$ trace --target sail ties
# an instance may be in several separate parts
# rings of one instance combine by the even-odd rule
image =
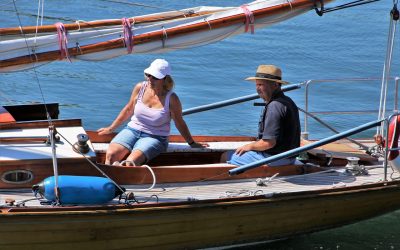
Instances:
[[[71,62],[72,62],[69,55],[68,48],[68,39],[67,37],[68,33],[63,23],[59,22],[58,22],[54,24],[56,26],[57,32],[58,42],[60,53],[60,60],[62,60],[66,58]]]
[[[124,42],[126,49],[127,47],[128,54],[131,54],[133,51],[134,42],[133,38],[132,25],[134,24],[134,20],[131,26],[131,24],[129,18],[122,18],[123,34],[124,38]]]
[[[162,48],[165,48],[165,43],[168,37],[166,30],[164,26],[162,26],[163,35],[162,42]]]
[[[246,19],[245,26],[245,32],[247,33],[249,30],[249,26],[251,30],[251,34],[254,34],[254,25],[255,19],[253,13],[248,7],[248,5],[242,5],[240,7],[245,15]]]

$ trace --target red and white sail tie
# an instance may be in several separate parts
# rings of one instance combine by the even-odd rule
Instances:
[[[67,31],[64,26],[63,23],[59,22],[58,22],[54,24],[56,26],[57,30],[58,43],[60,52],[60,60],[62,60],[66,58],[71,62],[71,61],[68,50],[68,44]]]
[[[242,5],[240,7],[245,15],[246,19],[245,26],[245,32],[247,33],[249,29],[249,25],[251,29],[251,34],[254,34],[254,21],[255,21],[253,13],[248,7],[248,5]]]
[[[130,22],[129,18],[122,18],[123,33],[125,46],[126,46],[128,53],[131,54],[133,50],[134,42],[133,37],[132,26]]]

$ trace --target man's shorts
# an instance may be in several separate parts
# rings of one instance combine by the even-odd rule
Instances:
[[[227,152],[227,163],[240,166],[255,162],[266,158],[271,156],[273,156],[266,153],[261,152],[257,151],[248,151],[243,154],[240,156],[234,153],[236,152],[232,150]],[[270,166],[290,165],[295,163],[296,159],[294,158],[286,158],[288,159],[283,159],[269,163],[267,164]]]

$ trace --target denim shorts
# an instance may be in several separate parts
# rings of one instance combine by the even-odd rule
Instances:
[[[268,154],[267,153],[255,151],[248,151],[243,154],[240,156],[234,153],[236,152],[232,150],[227,152],[227,163],[240,166],[255,162],[266,158],[272,156]],[[285,158],[287,159],[283,159],[269,163],[268,162],[268,166],[272,166],[289,165],[294,164],[296,159],[294,158]]]
[[[168,146],[168,136],[164,136],[154,135],[137,130],[127,126],[117,134],[110,143],[116,143],[122,145],[130,151],[139,150],[144,153],[147,161],[152,159],[161,153],[166,151]]]

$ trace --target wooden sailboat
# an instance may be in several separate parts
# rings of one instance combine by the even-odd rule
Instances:
[[[208,141],[212,147],[208,149],[191,149],[183,145],[181,138],[173,136],[170,150],[150,163],[157,180],[156,185],[151,191],[144,191],[154,181],[145,167],[125,167],[102,165],[104,144],[111,138],[98,137],[89,131],[91,150],[86,156],[100,167],[109,176],[134,194],[134,200],[116,200],[104,205],[52,206],[38,204],[43,199],[33,199],[29,186],[52,174],[50,148],[43,143],[24,141],[2,142],[1,152],[3,157],[4,148],[10,149],[20,147],[25,151],[16,159],[1,160],[1,193],[3,201],[0,217],[3,226],[0,233],[0,245],[2,249],[40,248],[45,249],[63,249],[95,247],[99,249],[141,248],[155,248],[170,249],[218,246],[258,241],[274,240],[340,226],[369,218],[398,209],[400,205],[400,182],[395,180],[400,174],[394,169],[388,170],[392,180],[383,180],[385,170],[379,160],[366,154],[347,141],[339,141],[308,151],[309,159],[303,163],[322,163],[318,166],[312,164],[275,167],[263,166],[238,175],[229,176],[228,171],[233,170],[235,166],[213,162],[225,148],[217,148],[218,143],[232,144],[235,148],[237,144],[255,139],[250,137],[196,137],[201,141]],[[69,145],[63,149],[61,142],[58,146],[58,158],[59,174],[78,175],[100,175]],[[22,130],[33,136],[35,131],[40,130],[41,120],[0,125],[2,133]],[[342,163],[345,156],[357,156],[361,158],[368,175],[354,174]],[[63,137],[68,137],[65,132],[69,129],[75,134],[84,131],[77,120],[63,121],[53,120]],[[47,150],[44,159],[23,159],[29,152],[29,146]],[[333,153],[335,168],[325,167]],[[8,181],[3,181],[7,171],[12,172]],[[31,174],[34,178],[28,182],[24,179]],[[67,151],[74,156],[68,159]],[[305,147],[313,142],[304,142]],[[265,178],[279,174],[274,178]],[[325,152],[329,157],[320,153]]]
[[[293,154],[305,153],[297,165],[270,167],[267,162],[249,170],[218,161],[222,153],[254,140],[254,137],[226,136],[197,136],[195,140],[208,142],[211,148],[193,149],[186,145],[180,136],[171,136],[168,151],[148,163],[149,168],[142,166],[130,167],[104,165],[104,151],[113,136],[98,136],[96,132],[87,131],[83,128],[81,120],[57,120],[58,110],[50,108],[51,125],[55,127],[60,138],[55,143],[57,150],[58,175],[101,176],[105,175],[125,188],[126,193],[106,204],[86,205],[54,204],[37,195],[33,198],[30,187],[53,175],[53,149],[46,144],[49,136],[48,125],[40,111],[37,116],[32,105],[20,107],[4,107],[16,118],[16,122],[0,123],[0,224],[0,249],[190,249],[221,246],[250,242],[280,239],[340,226],[377,216],[400,208],[400,181],[396,180],[400,175],[396,168],[388,168],[386,157],[374,157],[343,138],[369,128],[380,125],[382,121],[375,121],[317,142],[304,140],[301,148]],[[237,9],[229,8],[228,10],[216,9],[198,11],[187,19],[200,18],[188,28],[183,23],[181,28],[166,28],[169,39],[188,29],[190,34],[196,30],[202,32],[202,27],[209,24],[214,28],[224,23],[239,24],[242,33],[247,17]],[[137,34],[134,38],[136,49],[142,44],[157,42],[151,49],[168,50],[168,44],[158,22],[182,22],[182,16],[177,13],[164,14],[143,18],[143,25],[155,25],[156,29]],[[1,71],[8,71],[32,67],[59,58],[60,52],[51,45],[40,49],[33,64],[28,55],[17,54],[12,57],[1,57]],[[249,5],[257,20],[278,16],[276,20],[283,18],[288,1],[258,1]],[[85,52],[100,52],[108,42],[93,41],[78,48],[67,48],[69,55],[77,59],[84,58]],[[314,8],[314,1],[296,0],[290,2],[290,15]],[[110,42],[118,52],[107,57],[127,54],[124,43],[120,38]],[[87,134],[89,139],[86,143],[89,151],[81,152],[76,146],[81,134]],[[262,11],[251,8],[265,3],[271,12],[263,17]],[[231,22],[225,17],[211,19],[211,16],[226,15],[233,12]],[[43,27],[44,36],[55,31],[53,27]],[[13,29],[0,29],[3,34],[14,36]],[[66,26],[72,34],[77,25]],[[85,27],[78,27],[78,31],[97,24],[90,23]],[[372,147],[375,141],[361,141]],[[28,34],[32,28],[20,28]],[[204,24],[204,15],[208,15],[207,20]],[[93,58],[105,55],[96,54]],[[147,189],[153,182],[152,189]]]

